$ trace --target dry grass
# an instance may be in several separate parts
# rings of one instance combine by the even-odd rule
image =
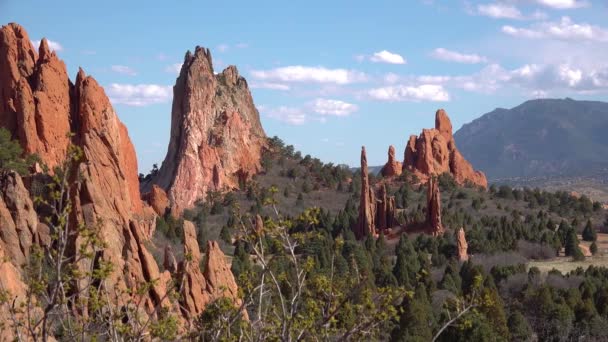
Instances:
[[[528,267],[536,267],[540,269],[541,273],[545,274],[554,269],[558,270],[563,274],[567,273],[581,267],[585,269],[590,266],[599,266],[608,267],[608,234],[598,234],[598,238],[597,242],[598,248],[598,252],[596,256],[588,257],[583,261],[571,261],[570,257],[561,256],[545,261],[531,261],[528,263]],[[588,249],[591,243],[582,240],[581,244],[581,248],[589,250]]]

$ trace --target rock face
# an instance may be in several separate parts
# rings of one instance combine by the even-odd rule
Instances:
[[[222,297],[231,298],[237,307],[242,303],[238,296],[238,288],[228,265],[225,260],[225,256],[215,241],[209,241],[207,247],[205,270],[204,274],[200,271],[201,255],[198,243],[196,239],[196,233],[194,225],[188,221],[184,221],[184,255],[189,255],[191,260],[180,262],[179,269],[180,274],[184,276],[184,281],[182,285],[181,308],[183,314],[187,319],[192,320],[202,313],[207,304]]]
[[[0,245],[4,251],[5,256],[9,258],[15,265],[20,266],[26,263],[29,255],[29,250],[32,245],[41,239],[38,236],[38,218],[28,191],[25,187],[20,176],[15,173],[11,173],[4,179],[0,179]]]
[[[459,261],[467,261],[469,258],[467,250],[468,250],[468,245],[466,240],[464,228],[461,227],[457,232],[456,240],[457,244],[457,257]]]
[[[138,309],[151,313],[163,312],[154,308],[173,308],[166,291],[178,267],[170,249],[165,252],[165,272],[161,273],[158,264],[145,245],[152,233],[156,214],[164,213],[168,204],[167,195],[158,187],[152,187],[148,198],[154,209],[144,205],[140,197],[136,154],[125,126],[117,117],[102,87],[80,68],[74,84],[70,82],[63,64],[49,48],[46,40],[42,40],[38,54],[33,48],[25,30],[17,24],[10,24],[0,29],[0,127],[7,128],[28,153],[38,153],[43,163],[51,167],[63,165],[70,145],[77,146],[82,152],[81,162],[71,167],[79,173],[70,182],[67,192],[72,206],[67,228],[71,231],[67,249],[68,256],[74,256],[87,238],[76,228],[81,225],[96,231],[104,244],[96,255],[95,266],[87,259],[74,265],[82,271],[89,271],[102,261],[110,263],[114,270],[104,282],[110,297],[124,303],[131,299],[140,304]],[[211,179],[216,189],[222,184],[230,186],[236,181],[235,174],[245,176],[259,168],[259,156],[264,136],[254,107],[245,81],[231,67],[215,78],[211,69],[205,74],[193,65],[212,67],[203,50],[198,50],[195,56],[189,55],[175,90],[179,98],[174,107],[174,123],[179,122],[175,133],[188,139],[172,141],[189,161],[198,159],[198,164],[176,163],[177,174],[182,176],[191,172],[202,172]],[[11,173],[0,178],[0,286],[10,290],[10,300],[19,298],[26,292],[20,274],[33,244],[48,245],[50,240],[49,227],[39,222],[28,188],[17,174]],[[182,268],[183,275],[189,280],[186,290],[187,318],[202,311],[208,302],[225,294],[239,304],[236,284],[217,244],[209,244],[205,275],[199,269],[201,258],[193,226],[190,222],[185,229],[186,252],[192,254],[196,262]],[[182,185],[194,186],[201,177],[181,178]],[[189,147],[193,141],[202,144],[192,160]],[[197,85],[207,85],[209,74],[213,78],[208,89],[198,89]],[[224,153],[241,150],[237,157],[225,157]],[[141,293],[128,291],[149,285],[149,289]],[[235,108],[227,105],[232,97],[236,103]],[[74,285],[83,289],[87,284],[83,282]],[[205,98],[213,99],[208,107]],[[5,318],[0,311],[0,320]]]
[[[143,194],[143,199],[152,207],[156,214],[160,216],[164,216],[169,206],[169,201],[167,195],[164,190],[155,184],[153,184],[149,192]]]
[[[428,183],[427,194],[427,201],[426,224],[426,233],[427,233],[433,236],[438,236],[442,235],[445,231],[441,221],[441,201],[439,188],[438,183],[434,178],[430,178]]]
[[[389,177],[398,176],[402,174],[403,164],[395,159],[395,147],[391,145],[388,151],[388,161],[381,170],[381,174],[385,177]]]
[[[444,110],[441,109],[436,112],[435,129],[424,129],[419,137],[414,135],[410,136],[405,151],[403,167],[413,173],[424,182],[428,180],[433,175],[437,176],[443,173],[450,173],[454,178],[457,183],[462,185],[469,182],[482,187],[487,188],[487,181],[485,175],[479,171],[475,171],[469,162],[465,160],[456,147],[452,133],[452,126],[449,118]]]
[[[38,55],[34,50],[28,35],[22,27],[16,24],[10,24],[0,29],[0,127],[5,127],[13,134],[13,138],[17,138],[27,153],[37,153],[51,169],[63,161],[69,144],[69,139],[66,134],[70,132],[70,86],[65,65],[49,48],[47,40],[43,39],[40,45]]]
[[[375,222],[376,201],[374,192],[369,183],[369,178],[366,153],[365,147],[362,147],[361,154],[361,193],[359,209],[359,215],[356,227],[354,232],[357,239],[362,239],[369,235],[376,235]]]
[[[151,181],[167,191],[173,213],[178,214],[187,208],[193,206],[196,200],[205,200],[208,190],[223,190],[237,187],[240,180],[246,180],[261,170],[260,160],[262,151],[266,145],[266,136],[261,125],[258,112],[254,105],[246,80],[238,74],[236,67],[230,66],[220,73],[214,76],[211,54],[208,49],[197,46],[194,53],[187,53],[179,76],[174,87],[174,92],[170,141],[166,156],[157,176]]]
[[[365,147],[362,147],[361,156],[361,192],[358,221],[354,229],[355,236],[359,239],[363,239],[369,235],[376,236],[385,229],[391,228],[397,224],[395,217],[395,200],[394,196],[388,196],[385,183],[380,183],[375,190],[370,184]]]
[[[376,204],[376,231],[380,232],[388,228],[392,228],[396,225],[395,212],[395,200],[394,196],[387,196],[386,184],[382,183],[379,188],[378,193]]]

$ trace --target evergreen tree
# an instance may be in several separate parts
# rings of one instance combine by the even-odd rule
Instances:
[[[418,253],[415,251],[413,246],[406,234],[402,234],[395,251],[397,258],[395,265],[393,269],[393,273],[399,285],[413,289],[417,282],[416,275],[420,268],[420,265],[418,261]]]
[[[434,318],[425,287],[423,286],[418,286],[413,294],[406,295],[401,306],[403,311],[400,317],[398,326],[391,332],[391,341],[418,341],[422,342],[431,341],[433,336]]]
[[[597,239],[597,234],[593,226],[592,225],[591,220],[588,220],[586,225],[582,233],[582,237],[584,241],[596,241]]]
[[[533,333],[532,329],[529,324],[525,316],[519,311],[514,311],[509,317],[508,321],[508,325],[511,336],[512,341],[529,341]]]

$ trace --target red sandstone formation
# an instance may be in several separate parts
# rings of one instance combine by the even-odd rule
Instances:
[[[459,261],[467,261],[469,257],[467,252],[468,246],[465,235],[465,230],[461,227],[457,232],[457,253],[458,251],[457,257]]]
[[[456,147],[452,132],[452,126],[449,118],[444,110],[441,109],[436,112],[435,129],[424,129],[419,137],[414,135],[410,136],[406,148],[404,158],[403,168],[412,172],[424,182],[428,180],[433,175],[437,176],[443,173],[450,173],[454,178],[457,183],[462,185],[469,182],[482,187],[487,188],[487,181],[485,175],[479,171],[475,171],[469,162],[465,160]]]
[[[355,236],[359,239],[363,239],[369,235],[376,236],[379,232],[388,228],[392,228],[396,223],[395,214],[395,201],[394,196],[387,196],[386,185],[381,183],[377,192],[370,184],[365,147],[362,147],[361,156],[361,194],[359,210],[359,215],[357,223],[354,229]]]
[[[388,152],[388,161],[381,170],[381,174],[385,177],[389,177],[398,176],[402,174],[403,164],[395,159],[395,149],[393,145],[390,145]]]
[[[37,153],[51,169],[61,163],[65,156],[69,142],[67,135],[70,131],[70,85],[65,65],[49,48],[47,40],[43,38],[37,55],[27,34],[23,28],[16,24],[10,24],[0,29],[0,127],[6,127],[17,138],[27,153]]]
[[[395,226],[396,225],[395,212],[395,200],[394,196],[387,196],[386,184],[382,183],[379,188],[378,193],[376,204],[376,224],[375,229],[379,232]]]
[[[442,235],[445,231],[441,221],[441,201],[439,188],[438,183],[435,179],[431,177],[428,182],[427,197],[426,227],[426,232],[433,236],[438,236]]]
[[[169,206],[169,201],[167,195],[163,189],[158,186],[154,184],[149,192],[143,194],[143,198],[153,209],[159,216],[164,216]]]
[[[238,296],[238,288],[228,265],[225,260],[225,256],[215,241],[209,241],[207,247],[205,270],[204,275],[200,269],[200,265],[202,258],[196,236],[195,226],[190,221],[185,221],[183,226],[184,230],[184,255],[189,256],[188,261],[181,261],[179,267],[179,273],[185,277],[182,287],[182,295],[180,299],[182,313],[188,320],[193,320],[203,312],[206,305],[211,302],[222,297],[232,298],[236,306],[241,306],[241,301]]]
[[[185,209],[194,205],[197,200],[205,200],[208,190],[221,190],[235,188],[239,185],[239,181],[246,180],[261,170],[260,160],[262,151],[266,144],[266,137],[261,125],[258,112],[254,105],[246,80],[238,74],[236,67],[230,66],[221,73],[214,76],[211,54],[208,49],[196,47],[194,54],[188,52],[174,89],[170,142],[166,157],[158,174],[152,181],[167,191],[174,214],[179,214]]]
[[[361,154],[361,193],[358,222],[355,229],[355,235],[358,239],[362,239],[369,235],[376,235],[375,222],[375,217],[376,203],[374,191],[370,186],[365,147],[362,147]]]
[[[148,312],[158,312],[152,308],[172,306],[166,294],[171,275],[168,271],[160,273],[158,265],[145,245],[153,230],[155,216],[149,207],[144,207],[140,197],[136,154],[126,128],[118,118],[101,86],[81,69],[73,85],[69,80],[64,65],[48,47],[47,41],[43,40],[36,54],[25,30],[17,24],[10,24],[0,29],[0,127],[7,128],[28,153],[37,153],[45,164],[51,167],[62,165],[70,144],[82,149],[82,162],[78,165],[79,179],[70,183],[69,195],[72,205],[68,229],[73,229],[68,254],[76,253],[83,240],[75,227],[82,225],[97,230],[105,245],[98,255],[114,267],[105,285],[111,291],[119,291],[109,296],[123,302],[131,296],[128,291],[151,283],[150,289],[134,301]],[[221,182],[230,186],[235,182],[234,174],[247,175],[259,168],[259,156],[264,136],[245,81],[239,77],[234,68],[229,68],[215,78],[211,69],[205,74],[198,68],[211,62],[199,48],[195,56],[188,55],[176,89],[177,101],[174,105],[174,133],[188,135],[187,139],[178,143],[172,135],[172,142],[186,160],[199,160],[196,169],[190,169],[188,163],[176,162],[177,176],[182,176],[179,190],[190,189],[200,178],[184,176],[193,172],[207,172],[211,167],[216,171],[215,184],[218,188]],[[17,174],[9,174],[0,181],[0,286],[10,291],[9,300],[17,299],[25,293],[20,273],[32,244],[49,244],[49,228],[39,222],[27,189]],[[199,314],[209,300],[219,297],[223,287],[228,287],[227,294],[237,302],[235,282],[216,244],[210,244],[205,278],[199,270],[200,253],[196,255],[198,260],[184,272],[189,281],[189,293],[196,293],[192,288],[200,288],[208,300],[202,301],[194,294],[192,311]],[[188,252],[199,253],[194,230],[189,227],[186,248]],[[161,192],[153,195],[154,210],[161,212],[164,205]],[[204,142],[198,151],[193,151],[182,145],[193,141]],[[76,266],[89,272],[91,265],[83,261]],[[187,113],[201,113],[180,119],[182,109]],[[207,85],[211,82],[212,88],[196,89],[197,84]],[[233,96],[238,105],[233,108],[228,102]],[[223,156],[237,150],[243,151],[229,157]]]

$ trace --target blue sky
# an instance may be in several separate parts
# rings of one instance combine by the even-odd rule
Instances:
[[[169,136],[172,87],[185,52],[199,45],[211,48],[216,72],[233,63],[249,83],[267,135],[277,135],[303,152],[330,162],[358,165],[360,145],[366,145],[370,165],[382,165],[386,160],[388,146],[393,143],[401,156],[408,137],[434,125],[434,110],[445,107],[456,128],[497,107],[511,108],[528,99],[543,97],[568,97],[608,101],[608,2],[587,0],[490,0],[486,1],[432,0],[370,1],[166,1],[0,1],[0,23],[17,22],[25,27],[34,42],[46,36],[67,65],[72,80],[80,66],[104,86],[119,116],[127,126],[138,153],[140,172],[144,173],[164,158]]]

